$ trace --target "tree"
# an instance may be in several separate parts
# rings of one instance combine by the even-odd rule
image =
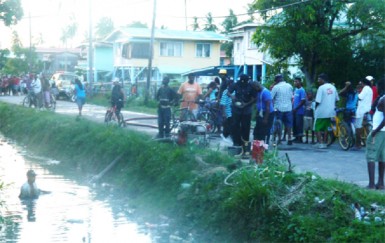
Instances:
[[[229,15],[226,17],[222,23],[222,25],[224,29],[223,33],[227,33],[231,32],[234,27],[238,24],[238,20],[236,15],[234,13],[232,9],[229,10]]]
[[[146,23],[142,23],[139,21],[136,21],[132,22],[133,23],[127,25],[126,27],[141,28],[148,28],[147,24]]]
[[[6,1],[0,1],[0,20],[2,20],[6,26],[17,24],[19,20],[23,17],[23,11],[21,5],[20,0],[8,0]]]
[[[75,36],[77,32],[78,26],[75,15],[72,14],[70,17],[68,25],[62,29],[62,35],[60,39],[67,48],[68,39],[73,39]]]
[[[206,16],[206,22],[203,29],[205,31],[214,31],[214,32],[218,30],[218,27],[215,25],[214,20],[210,11]]]
[[[199,28],[198,17],[195,17],[194,15],[193,20],[193,24],[191,25],[193,30],[194,31],[199,30]]]
[[[8,59],[8,54],[9,56],[10,52],[8,49],[0,49],[0,70],[2,70],[6,63]]]
[[[232,9],[230,9],[229,12],[229,16],[226,17],[222,23],[223,29],[224,29],[223,33],[226,34],[230,33],[234,27],[238,24],[238,20]],[[225,51],[226,55],[226,56],[230,57],[232,56],[233,48],[233,42],[229,41],[231,42],[226,42],[221,45],[221,49]]]
[[[282,5],[282,1],[260,0],[253,3],[253,8],[259,11],[266,22],[265,26],[257,29],[254,35],[253,39],[262,50],[269,52],[272,57],[282,61],[286,61],[293,57],[297,58],[297,62],[305,76],[308,84],[314,83],[317,75],[321,72],[327,70],[336,72],[336,66],[338,69],[338,73],[348,74],[349,72],[348,68],[355,67],[354,53],[359,39],[370,33],[377,32],[384,32],[385,8],[385,0],[342,0],[338,1],[326,0],[315,0],[304,2],[298,2],[297,0],[285,1],[285,6],[281,10],[276,10],[274,15],[271,17],[272,11],[266,11],[266,9],[277,8]],[[340,77],[333,78],[346,80],[347,76],[344,77],[340,74]]]
[[[4,61],[2,68],[2,72],[9,74],[17,75],[23,73],[27,73],[28,71],[39,72],[39,70],[42,70],[42,64],[38,61],[37,54],[34,47],[29,48],[24,48],[20,40],[18,33],[15,31],[13,31],[12,36],[12,45],[11,49],[15,57],[13,58],[9,58],[3,59]]]
[[[96,30],[95,32],[96,38],[101,39],[102,39],[112,32],[114,29],[114,24],[111,18],[109,17],[104,17],[100,19],[96,26]]]

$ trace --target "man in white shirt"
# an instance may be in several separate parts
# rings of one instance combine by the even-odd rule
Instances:
[[[292,102],[293,94],[293,87],[288,83],[283,80],[283,75],[279,74],[275,76],[275,80],[276,84],[273,88],[271,92],[274,108],[276,113],[275,115],[277,119],[281,120],[285,127],[285,132],[288,136],[288,145],[292,145],[291,134],[291,130],[293,126]]]
[[[328,129],[331,125],[331,118],[336,115],[335,108],[335,104],[339,99],[339,97],[336,89],[333,85],[329,83],[329,77],[323,73],[318,76],[318,81],[320,85],[317,92],[315,100],[316,104],[315,113],[315,130],[317,137],[318,143],[317,147],[321,149],[327,148],[326,144],[327,138],[326,140]]]
[[[36,99],[37,104],[35,104],[39,109],[42,105],[42,87],[40,79],[34,74],[32,74],[32,78],[31,87],[34,95]]]
[[[364,86],[363,87],[362,91],[358,94],[358,104],[355,116],[355,121],[354,123],[356,135],[355,147],[351,149],[354,150],[360,150],[362,146],[361,142],[362,132],[362,126],[365,114],[369,112],[370,112],[372,103],[373,95],[373,91],[371,87],[371,83],[369,80],[365,79],[362,82]]]

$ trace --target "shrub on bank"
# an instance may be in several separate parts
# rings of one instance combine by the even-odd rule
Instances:
[[[130,130],[106,126],[83,119],[77,120],[73,117],[14,106],[0,103],[0,131],[9,137],[25,145],[31,150],[62,160],[61,165],[69,169],[79,168],[88,175],[94,175],[100,172],[116,158],[122,156],[119,161],[100,181],[116,184],[119,190],[127,193],[136,203],[141,211],[159,210],[175,218],[179,224],[197,232],[195,239],[199,242],[253,242],[258,241],[281,242],[353,242],[385,242],[384,216],[381,207],[385,205],[385,198],[383,194],[365,190],[353,185],[332,180],[326,180],[310,173],[298,174],[288,171],[286,164],[271,153],[266,155],[266,163],[259,167],[245,166],[240,167],[229,157],[218,152],[191,147],[180,147],[169,144],[156,143],[147,136]],[[365,220],[359,221],[355,216],[353,205],[358,203],[368,211],[374,202],[380,206]]]

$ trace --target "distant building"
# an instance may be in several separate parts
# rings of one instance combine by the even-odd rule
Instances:
[[[233,62],[234,66],[242,66],[243,73],[247,74],[251,76],[253,80],[259,80],[264,81],[266,76],[266,65],[271,63],[270,57],[265,53],[260,51],[252,40],[252,37],[258,27],[263,24],[257,23],[248,23],[233,28],[232,32],[228,34],[228,38],[233,41]]]
[[[44,48],[38,47],[35,49],[38,59],[44,63],[44,67],[42,71],[48,75],[52,75],[53,73],[61,71],[68,72],[75,72],[79,61],[81,58],[81,50],[77,48]]]
[[[114,67],[113,44],[109,42],[95,41],[93,44],[93,63],[94,77],[95,77],[94,81],[111,81],[112,76],[114,69]],[[88,70],[88,58],[83,60],[79,63],[77,68],[85,74]],[[80,45],[81,50],[86,58],[88,54],[88,43]]]
[[[210,66],[216,66],[220,65],[221,59],[220,46],[221,42],[227,40],[225,36],[214,32],[169,30],[165,29],[156,29],[154,34],[152,68],[152,81],[160,82],[163,76],[167,75],[172,79],[182,81],[181,75],[189,70],[202,68]],[[130,82],[146,80],[147,76],[148,61],[150,53],[151,30],[146,28],[121,28],[111,33],[104,41],[113,43],[114,71],[114,76],[116,76]]]

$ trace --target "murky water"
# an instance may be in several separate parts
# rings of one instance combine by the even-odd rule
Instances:
[[[67,242],[73,243],[78,242],[97,243],[156,242],[156,237],[144,226],[140,226],[129,218],[130,210],[127,202],[116,199],[100,199],[97,195],[95,189],[87,186],[83,186],[60,175],[56,175],[43,168],[43,164],[60,162],[45,158],[34,159],[21,148],[9,141],[0,135],[0,182],[4,183],[5,189],[0,192],[0,199],[3,203],[0,213],[4,218],[11,219],[14,223],[0,222],[0,242],[46,243]],[[22,201],[18,198],[20,187],[26,180],[26,171],[31,168],[37,173],[36,182],[40,189],[52,192],[41,196],[36,200]]]

